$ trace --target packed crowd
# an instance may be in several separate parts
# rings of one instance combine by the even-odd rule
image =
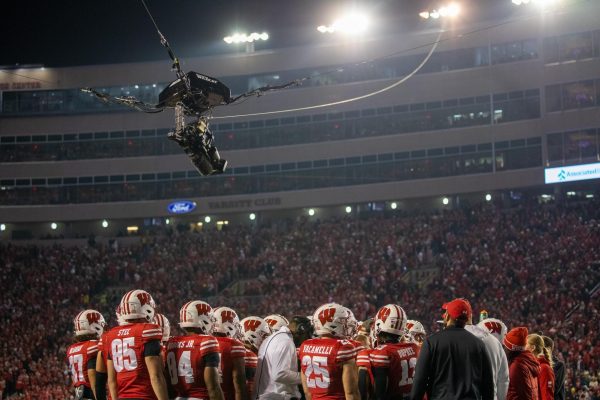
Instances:
[[[451,297],[469,297],[475,311],[484,309],[510,326],[522,325],[555,338],[557,352],[567,366],[567,390],[569,398],[599,398],[600,318],[597,285],[600,281],[600,210],[595,202],[568,206],[554,205],[514,209],[472,208],[435,214],[335,219],[315,222],[304,219],[283,221],[259,227],[230,226],[225,229],[147,237],[132,247],[96,247],[74,248],[3,245],[0,281],[4,291],[0,307],[2,344],[0,354],[1,376],[0,384],[4,397],[14,395],[32,399],[69,399],[65,350],[72,337],[72,318],[83,308],[97,308],[114,325],[114,306],[127,288],[143,288],[152,294],[161,312],[175,322],[183,300],[200,297],[209,299],[211,304],[232,306],[240,315],[277,313],[306,315],[324,302],[335,301],[349,306],[360,320],[374,314],[379,306],[390,303],[401,304],[410,317],[422,321],[431,332],[440,314],[439,305]],[[434,267],[440,270],[436,278],[419,286],[406,279],[407,272]]]

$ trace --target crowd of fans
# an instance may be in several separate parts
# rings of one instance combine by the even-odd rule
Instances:
[[[378,216],[311,221],[307,219],[283,220],[263,226],[229,226],[225,229],[183,233],[175,230],[161,235],[143,237],[137,245],[123,246],[66,248],[59,245],[40,247],[5,244],[0,246],[3,295],[1,303],[0,389],[5,397],[46,400],[69,398],[68,373],[64,356],[66,347],[72,339],[72,319],[82,308],[100,309],[112,326],[115,322],[114,310],[120,296],[131,288],[143,288],[152,294],[158,305],[158,311],[170,317],[174,331],[180,305],[191,298],[203,298],[215,306],[224,305],[234,307],[240,315],[279,313],[287,315],[309,313],[324,302],[334,300],[351,308],[359,319],[373,315],[378,307],[390,302],[401,304],[409,315],[433,331],[440,316],[440,306],[447,299],[461,296],[469,298],[475,310],[487,309],[491,317],[501,318],[509,327],[521,325],[555,338],[558,355],[566,362],[568,398],[600,398],[600,310],[597,291],[600,280],[600,209],[595,201],[568,206],[555,205],[501,209],[490,206],[448,211],[441,214]],[[406,278],[414,271],[428,269],[439,271],[431,281],[415,283]]]

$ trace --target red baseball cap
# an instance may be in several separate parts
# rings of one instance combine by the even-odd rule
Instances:
[[[442,309],[446,311],[449,316],[454,319],[459,319],[457,318],[463,317],[467,319],[472,316],[472,309],[470,304],[466,299],[458,298],[444,304],[443,303]]]

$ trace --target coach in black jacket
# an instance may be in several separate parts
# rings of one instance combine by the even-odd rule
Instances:
[[[429,400],[456,400],[460,399],[471,400],[494,400],[494,385],[491,364],[484,345],[482,341],[463,328],[472,314],[470,303],[463,299],[456,299],[443,305],[445,329],[432,335],[424,341],[417,361],[410,400],[422,400],[426,392]]]

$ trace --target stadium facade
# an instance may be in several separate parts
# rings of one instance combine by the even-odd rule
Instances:
[[[423,204],[449,197],[449,207],[468,194],[482,199],[485,192],[507,197],[510,190],[533,190],[558,196],[576,188],[592,195],[597,188],[593,181],[545,186],[545,169],[600,162],[600,37],[599,4],[591,2],[552,13],[544,13],[503,24],[489,23],[445,33],[434,54],[417,74],[398,87],[365,99],[323,108],[310,107],[356,97],[385,88],[417,68],[437,38],[436,28],[418,35],[187,59],[182,68],[218,77],[236,93],[310,76],[300,87],[272,93],[215,110],[212,126],[221,155],[230,162],[225,175],[200,177],[178,146],[165,138],[173,123],[173,111],[149,115],[102,103],[78,89],[87,86],[116,95],[131,95],[152,103],[173,77],[168,60],[144,63],[61,68],[23,69],[0,75],[1,105],[0,138],[0,220],[7,229],[1,236],[41,231],[51,222],[96,226],[104,219],[115,221],[114,228],[150,223],[169,217],[168,205],[179,198],[195,202],[196,208],[181,219],[191,223],[213,215],[213,221],[254,213],[338,207],[369,203],[371,207],[385,207],[392,201]],[[308,109],[272,114],[274,110]]]

